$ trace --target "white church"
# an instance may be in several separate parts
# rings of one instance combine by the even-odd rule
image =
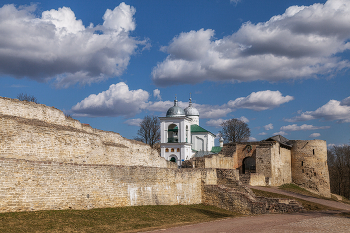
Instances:
[[[178,106],[178,100],[175,98],[173,107],[169,108],[166,114],[166,117],[159,117],[160,121],[161,137],[160,145],[161,149],[161,156],[170,161],[176,162],[180,167],[182,161],[188,160],[194,157],[200,157],[211,154],[217,153],[221,151],[221,147],[215,147],[214,142],[216,135],[199,126],[199,113],[197,109],[192,106],[192,98],[189,99],[189,106],[184,109]],[[220,144],[222,146],[223,139],[221,137]]]

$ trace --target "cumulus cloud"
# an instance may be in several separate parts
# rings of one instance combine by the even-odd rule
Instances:
[[[256,141],[258,140],[254,137],[249,137],[248,141],[251,142]]]
[[[269,124],[264,126],[264,129],[267,130],[272,130],[273,128],[273,124],[271,123]]]
[[[119,76],[124,72],[129,63],[130,57],[140,45],[146,45],[147,41],[140,41],[128,35],[135,29],[135,22],[133,16],[137,10],[131,6],[122,3],[114,9],[106,11],[103,17],[103,25],[84,27],[82,20],[77,19],[71,8],[65,7],[42,12],[41,18],[35,15],[36,8],[35,4],[29,7],[20,7],[16,8],[13,4],[0,7],[0,73],[17,78],[29,78],[41,82],[53,80],[56,87],[66,87],[79,83],[83,85],[101,81],[112,77]]]
[[[92,94],[71,108],[71,112],[76,116],[121,116],[128,117],[133,116],[142,111],[159,112],[165,114],[170,107],[174,106],[174,102],[166,100],[150,101],[148,100],[150,95],[147,91],[141,89],[135,90],[130,90],[127,84],[121,81],[120,83],[111,85],[109,89],[98,94]],[[254,92],[247,97],[238,98],[235,101],[231,100],[226,104],[220,105],[210,105],[193,103],[193,106],[200,112],[200,118],[217,119],[214,121],[208,121],[207,125],[213,126],[217,127],[219,123],[223,121],[221,118],[225,117],[236,109],[241,108],[257,109],[262,110],[273,108],[284,102],[288,101],[289,96],[283,97],[280,92],[269,94],[271,91],[262,91],[264,92],[257,92],[257,97]],[[178,105],[184,109],[190,104],[188,102],[178,101]],[[156,88],[153,92],[154,97],[160,98],[160,91]],[[249,120],[244,116],[237,119],[239,119],[248,124]],[[260,96],[263,100],[259,102],[258,97],[260,93],[264,93]],[[263,97],[266,92],[268,97]]]
[[[159,100],[161,100],[160,90],[159,89],[155,89],[154,91],[153,89],[153,96]]]
[[[289,134],[283,131],[280,131],[273,134],[274,135],[279,135],[284,136]]]
[[[261,132],[263,133],[259,133],[258,135],[267,135],[267,133],[265,132]]]
[[[221,127],[221,124],[226,120],[222,119],[212,119],[208,121],[207,120],[206,125],[216,127],[216,128]]]
[[[284,103],[288,102],[294,99],[294,97],[288,95],[286,96],[282,96],[281,92],[277,91],[273,91],[267,90],[266,91],[252,92],[249,96],[245,97],[238,98],[235,100],[231,100],[228,102],[228,106],[232,108],[244,108],[251,109],[257,111],[272,109],[279,106]]]
[[[123,122],[126,124],[132,126],[140,126],[140,122],[141,123],[143,119],[139,118],[135,118],[137,119],[129,119]]]
[[[248,123],[249,121],[245,116],[241,116],[243,117],[237,118],[240,120],[244,122],[244,123]]]
[[[279,129],[282,131],[295,131],[306,130],[310,130],[327,129],[331,127],[329,126],[316,126],[304,124],[300,126],[296,125],[298,124],[294,124],[292,125],[283,126]]]
[[[313,133],[308,137],[312,138],[315,138],[321,136],[321,134],[319,133]]]
[[[72,112],[77,116],[88,116],[92,117],[105,116],[133,116],[141,111],[147,106],[147,102],[149,97],[149,93],[141,89],[135,90],[129,90],[128,85],[123,82],[119,82],[121,83],[111,85],[108,90],[102,92],[96,95],[92,94],[83,100],[72,107]]]
[[[331,100],[326,104],[322,106],[314,111],[307,111],[302,113],[298,116],[289,119],[285,119],[285,121],[289,122],[304,121],[316,119],[323,119],[328,121],[332,121],[335,120],[341,123],[346,122],[350,122],[350,107],[348,104],[349,98],[350,97],[346,98],[341,102],[336,100]]]
[[[350,48],[350,23],[350,2],[346,0],[329,0],[324,4],[314,4],[310,6],[291,6],[281,15],[273,16],[269,21],[256,24],[249,22],[244,23],[238,31],[221,39],[214,39],[215,33],[212,29],[184,32],[173,38],[168,46],[164,46],[161,50],[169,54],[166,59],[155,67],[152,72],[153,81],[160,86],[167,86],[187,83],[188,84],[200,83],[207,80],[237,82],[260,80],[274,81],[306,78],[324,75],[331,75],[340,70],[350,67],[350,62],[341,58],[339,54]]]

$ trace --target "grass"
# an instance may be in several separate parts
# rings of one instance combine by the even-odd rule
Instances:
[[[260,196],[272,198],[283,198],[294,199],[299,202],[303,206],[305,210],[310,211],[332,210],[336,210],[336,209],[316,203],[311,202],[300,199],[285,195],[268,192],[255,189],[252,188],[252,191],[256,194],[254,195]]]
[[[148,230],[187,224],[211,221],[224,218],[242,216],[236,213],[211,206],[200,205],[174,206],[141,206],[97,209],[85,210],[56,210],[28,212],[0,213],[0,232],[88,232],[102,232],[106,233],[111,232],[135,232],[141,230]]]
[[[296,193],[301,194],[318,198],[322,198],[323,199],[336,201],[345,203],[346,204],[350,204],[350,201],[344,197],[342,197],[343,199],[342,201],[338,201],[336,197],[329,198],[315,194],[306,190],[307,189],[302,188],[295,184],[286,184],[279,186],[279,190],[280,189]]]

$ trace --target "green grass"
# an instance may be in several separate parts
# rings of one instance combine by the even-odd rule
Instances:
[[[316,203],[311,202],[296,198],[290,196],[263,191],[255,189],[252,188],[252,192],[253,191],[255,195],[260,196],[272,198],[283,198],[294,199],[299,202],[303,206],[305,210],[310,211],[330,210],[336,210],[336,209]]]
[[[286,184],[279,186],[279,190],[280,189],[296,193],[301,194],[318,198],[322,198],[323,199],[336,201],[341,202],[348,204],[350,204],[350,201],[344,197],[342,197],[343,199],[342,201],[338,201],[336,197],[329,198],[315,194],[311,192],[306,190],[307,189],[302,188],[295,184],[291,184],[293,183],[289,184]]]
[[[4,213],[0,213],[0,232],[78,232],[135,232],[141,230],[159,229],[160,228],[202,222],[231,217],[240,216],[240,214],[210,206],[205,205],[172,206],[142,206],[83,210],[58,210],[44,211],[26,212]]]

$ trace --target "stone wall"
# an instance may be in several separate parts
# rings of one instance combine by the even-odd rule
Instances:
[[[293,141],[292,154],[292,178],[294,183],[310,191],[327,197],[331,197],[330,190],[329,175],[327,161],[327,148],[326,141],[322,140],[302,140]]]
[[[157,151],[152,149],[146,144],[132,140],[125,139],[118,134],[113,132],[108,132],[91,128],[82,124],[78,121],[64,116],[63,112],[52,107],[48,107],[44,105],[4,98],[0,98],[0,157],[24,159],[36,161],[51,161],[84,164],[107,164],[131,166],[176,167],[176,164],[171,163],[160,157]]]
[[[0,158],[0,212],[63,209],[83,209],[143,205],[154,205],[197,204],[202,202],[201,191],[201,170],[193,169],[177,169],[142,167],[131,167],[107,165],[81,165],[65,163],[32,161],[17,159]],[[203,183],[215,184],[215,172],[210,170]]]

